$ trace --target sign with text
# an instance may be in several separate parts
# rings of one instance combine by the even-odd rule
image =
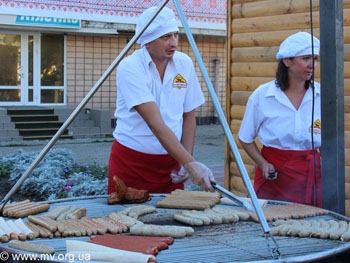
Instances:
[[[15,25],[34,26],[48,27],[65,28],[80,28],[81,26],[81,21],[77,19],[54,18],[50,17],[27,16],[24,16],[21,15],[16,17]]]

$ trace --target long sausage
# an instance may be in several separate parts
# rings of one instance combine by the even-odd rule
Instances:
[[[5,205],[4,209],[3,210],[3,216],[7,216],[8,211],[14,208],[19,207],[23,205],[25,205],[31,202],[29,201],[31,200],[27,199],[19,202],[12,203]]]
[[[53,247],[46,245],[38,243],[34,243],[26,242],[15,240],[11,240],[8,245],[11,248],[17,249],[40,254],[53,254],[55,253],[55,249]]]
[[[50,205],[48,204],[36,204],[34,205],[29,207],[25,207],[24,209],[14,211],[14,212],[11,217],[18,218],[22,218],[27,217],[27,216],[36,214],[47,211],[50,207]]]
[[[50,217],[50,218],[55,220],[59,217],[58,216],[64,213],[70,209],[70,206],[59,206],[52,210],[47,213],[46,216]]]
[[[133,226],[132,226],[129,232],[133,235],[155,236],[168,236],[176,238],[180,238],[191,235],[195,232],[194,231],[192,227],[186,227],[170,225],[163,225],[143,224],[137,224]]]
[[[47,217],[46,218],[43,216],[28,216],[28,220],[33,223],[41,226],[47,229],[51,232],[54,233],[57,229],[57,223],[53,220]]]

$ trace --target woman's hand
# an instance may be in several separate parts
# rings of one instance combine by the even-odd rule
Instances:
[[[277,179],[277,172],[274,167],[271,163],[266,162],[261,169],[262,169],[263,175],[265,179],[265,180],[269,181],[273,181]]]

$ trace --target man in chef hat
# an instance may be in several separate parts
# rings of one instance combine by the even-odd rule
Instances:
[[[165,6],[139,38],[137,42],[142,47],[123,59],[117,69],[117,99],[115,115],[116,119],[116,127],[113,133],[115,139],[112,145],[108,169],[109,176],[108,193],[114,192],[113,177],[119,177],[127,186],[147,190],[151,193],[168,193],[176,189],[183,189],[185,180],[189,178],[196,184],[208,191],[214,191],[211,183],[215,181],[211,170],[192,156],[194,144],[196,124],[195,109],[205,102],[193,63],[189,56],[177,50],[179,35],[178,25],[174,12]],[[147,24],[155,13],[158,7],[152,7],[141,13],[136,26],[136,35]]]

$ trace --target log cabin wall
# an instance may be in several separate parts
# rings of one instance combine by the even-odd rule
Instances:
[[[282,41],[288,36],[299,31],[305,31],[311,33],[310,2],[303,0],[228,0],[228,13],[227,32],[229,41],[228,46],[228,67],[227,71],[228,81],[226,111],[230,128],[252,183],[254,178],[255,164],[242,149],[238,141],[237,136],[241,121],[243,117],[248,96],[261,84],[274,79],[277,63],[275,56]],[[350,69],[348,65],[350,61],[350,0],[343,0],[344,10],[344,78],[345,146],[346,215],[350,215]],[[225,186],[236,194],[246,196],[247,192],[231,151],[227,151],[226,158],[226,169]],[[319,38],[319,0],[312,0],[312,8],[313,34]],[[320,81],[320,64],[323,58],[320,58],[315,74],[315,80]],[[257,141],[259,148],[262,145]]]

